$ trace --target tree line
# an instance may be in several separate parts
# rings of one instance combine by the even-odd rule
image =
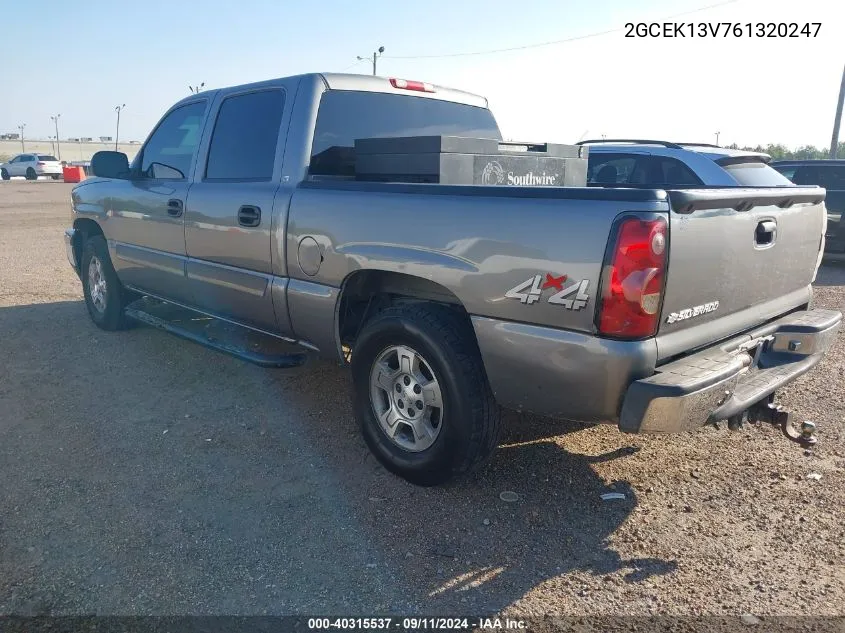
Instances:
[[[759,145],[755,147],[745,146],[741,147],[735,143],[727,146],[730,149],[740,149],[744,151],[748,151],[765,153],[771,156],[773,160],[811,160],[826,159],[830,158],[829,148],[818,148],[812,145],[806,145],[793,150],[781,144],[769,144],[765,146]],[[838,148],[837,156],[841,158],[845,158],[845,142],[840,142]]]

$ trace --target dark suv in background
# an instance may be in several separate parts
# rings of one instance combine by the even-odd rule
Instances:
[[[842,216],[845,209],[845,160],[792,160],[790,161],[774,161],[769,164],[797,185],[817,185],[823,187],[827,190],[825,202],[828,213],[828,224],[825,249],[826,253],[836,253],[845,255],[845,225],[842,220]]]

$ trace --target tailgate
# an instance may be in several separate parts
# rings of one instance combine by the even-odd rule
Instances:
[[[668,270],[657,342],[659,360],[709,344],[765,322],[809,302],[812,282],[819,260],[819,251],[827,217],[824,205],[825,190],[817,187],[779,187],[775,188],[674,190],[669,192],[672,210],[670,220]]]

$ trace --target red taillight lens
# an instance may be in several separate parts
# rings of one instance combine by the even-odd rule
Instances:
[[[628,217],[616,225],[615,244],[604,265],[598,329],[600,334],[622,338],[642,338],[655,335],[657,329],[665,276],[667,244],[667,223],[664,218],[646,219]]]
[[[46,164],[43,162],[37,162],[37,166],[43,166]]]
[[[425,92],[434,93],[436,89],[430,84],[422,82],[395,78],[390,78],[389,81],[394,88]]]

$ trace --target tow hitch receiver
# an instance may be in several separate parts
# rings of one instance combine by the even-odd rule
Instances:
[[[748,409],[748,420],[754,422],[765,422],[779,426],[784,435],[789,439],[799,444],[803,447],[808,448],[817,444],[816,425],[810,421],[805,421],[801,424],[800,431],[793,423],[793,415],[785,410],[782,406],[774,404],[774,394],[754,405]]]

